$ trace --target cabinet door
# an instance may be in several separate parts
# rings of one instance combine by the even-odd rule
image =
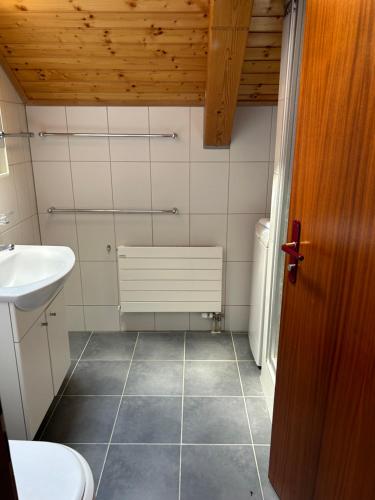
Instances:
[[[46,315],[48,326],[48,339],[51,359],[54,394],[56,395],[58,392],[70,365],[70,355],[68,334],[65,315],[65,305],[63,291],[61,291],[55,298],[46,311]]]
[[[28,439],[32,439],[39,427],[53,399],[53,391],[50,360],[49,355],[47,332],[44,322],[44,316],[43,314],[19,343],[15,343],[16,354],[19,372],[27,435]]]

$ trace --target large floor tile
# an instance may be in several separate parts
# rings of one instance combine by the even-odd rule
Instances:
[[[103,465],[106,453],[107,448],[107,444],[68,444],[68,446],[72,448],[82,455],[85,458],[89,465],[93,475],[95,486],[97,486],[100,475]]]
[[[114,434],[112,440],[115,443],[179,443],[181,434],[181,414],[182,398],[176,397],[141,397],[133,396],[131,397],[125,397],[122,403],[116,423]]]
[[[84,348],[92,332],[69,332],[69,337],[70,351],[71,359],[74,360],[78,359],[81,355]]]
[[[269,458],[270,446],[255,446],[255,452],[257,460],[259,472],[263,490],[264,500],[278,500],[278,496],[274,490],[269,480],[268,475],[269,462]]]
[[[137,336],[137,333],[133,332],[109,332],[105,333],[94,333],[91,338],[91,339],[84,352],[82,359],[89,360],[130,360],[132,356]]]
[[[64,392],[69,381],[73,371],[77,363],[77,360],[72,360],[69,367],[67,372],[62,383],[61,384],[60,388],[58,390],[57,394],[60,395]]]
[[[245,396],[262,396],[264,395],[261,384],[260,379],[261,372],[255,362],[251,361],[239,361],[239,367],[242,384]]]
[[[185,387],[184,391],[185,395],[206,396],[241,396],[242,394],[239,378],[237,366],[236,362],[206,361],[187,361],[185,365]]]
[[[240,360],[253,360],[253,356],[250,349],[249,338],[247,333],[245,334],[233,334],[233,340],[236,352],[237,359]]]
[[[97,500],[178,500],[179,474],[179,446],[167,445],[112,445],[109,451],[98,493]]]
[[[94,396],[90,397],[80,396],[63,396],[54,413],[42,437],[43,440],[47,441],[73,443],[105,443],[109,441],[110,436],[113,426],[120,398],[113,396]]]
[[[251,446],[183,446],[182,453],[181,488],[181,500],[262,500],[253,452]]]
[[[224,444],[246,444],[251,443],[249,428],[245,410],[244,402],[242,397],[234,398],[222,398],[218,397],[208,398],[195,398],[185,397],[184,402],[183,433],[183,443],[190,443],[205,444],[209,443]]]
[[[271,420],[269,415],[267,406],[265,398],[255,397],[251,398],[246,398],[246,402],[254,444],[269,444],[271,437]]]
[[[140,332],[136,348],[134,355],[134,359],[153,360],[183,360],[184,352],[184,333],[180,332]]]
[[[129,361],[80,361],[77,365],[64,394],[71,395],[121,395],[123,390],[125,381],[129,366]]]
[[[156,361],[133,361],[130,370],[125,389],[125,394],[136,395],[182,395],[182,384],[183,362],[173,361],[162,362]]]
[[[188,332],[186,336],[186,360],[234,360],[235,356],[233,346],[232,339],[230,334],[215,334],[204,332]]]

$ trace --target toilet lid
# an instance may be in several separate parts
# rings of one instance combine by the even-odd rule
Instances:
[[[85,476],[84,471],[76,453],[68,447],[60,444],[45,442],[17,441],[9,441],[11,456],[18,494],[20,500],[82,500],[85,490]]]

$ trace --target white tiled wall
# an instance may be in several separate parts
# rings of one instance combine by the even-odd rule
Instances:
[[[39,231],[33,175],[30,152],[29,142],[28,138],[8,138],[5,143],[9,166],[9,175],[0,176],[0,214],[8,214],[9,224],[0,226],[0,243],[33,244],[40,243]],[[4,130],[10,133],[27,132],[27,125],[25,107],[2,68],[0,66],[0,105],[3,121]]]
[[[131,314],[118,316],[118,303],[116,259],[116,245],[219,245],[225,248],[225,276],[226,288],[223,292],[226,329],[247,330],[248,321],[253,237],[255,222],[269,211],[270,189],[269,176],[273,169],[273,123],[277,108],[267,107],[240,108],[237,113],[231,149],[204,149],[202,145],[203,131],[203,109],[184,107],[51,107],[27,106],[29,131],[61,131],[145,133],[177,132],[179,139],[97,139],[35,138],[31,140],[31,147],[43,244],[68,244],[76,252],[78,264],[67,286],[70,329],[132,330],[209,329],[211,325],[197,314]],[[51,207],[160,209],[176,207],[180,210],[177,216],[153,215],[47,215],[46,209]]]

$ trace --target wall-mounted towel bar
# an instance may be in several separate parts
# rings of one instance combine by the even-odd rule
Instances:
[[[34,133],[30,132],[24,132],[10,133],[2,131],[0,131],[0,139],[16,137],[33,137],[34,135]]]
[[[51,214],[56,213],[77,213],[96,214],[94,213],[103,214],[166,214],[177,215],[179,212],[177,208],[175,207],[171,209],[161,210],[148,210],[126,209],[79,209],[61,208],[51,207],[47,209],[47,212]]]
[[[51,132],[45,132],[43,131],[38,133],[40,137],[58,136],[65,137],[97,137],[120,138],[169,138],[176,139],[178,134],[174,132],[170,133],[151,134],[131,133],[77,133],[63,132],[59,133]]]

